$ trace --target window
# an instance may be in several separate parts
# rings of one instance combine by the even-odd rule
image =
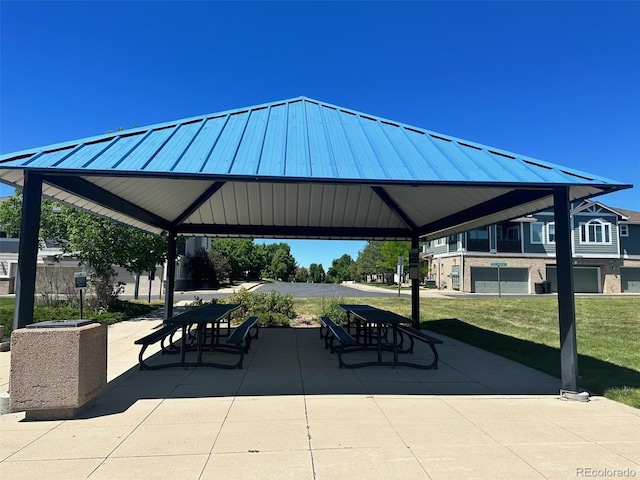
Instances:
[[[502,225],[497,225],[497,239],[502,240],[507,240],[520,241],[520,227],[517,225],[511,225],[506,224]]]
[[[580,243],[587,244],[593,243],[600,244],[611,244],[611,224],[603,222],[602,220],[592,220],[587,223],[580,224]]]
[[[629,236],[628,229],[628,225],[624,224],[625,225],[619,225],[619,232],[620,236],[624,237],[628,237]]]
[[[543,244],[543,233],[544,223],[540,222],[535,222],[530,224],[530,239],[532,244]]]
[[[547,225],[547,243],[551,243],[549,244],[555,243],[555,224],[556,223],[552,222]]]
[[[467,250],[472,251],[484,251],[488,252],[490,247],[489,244],[489,231],[487,227],[471,230],[468,232],[467,243]]]
[[[435,240],[433,245],[435,246],[439,246],[446,245],[446,241],[447,241],[446,237],[442,237]]]
[[[489,237],[488,228],[486,227],[482,228],[480,228],[469,231],[469,237],[470,239],[479,240],[488,240]]]

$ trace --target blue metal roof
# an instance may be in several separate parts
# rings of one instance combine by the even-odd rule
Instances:
[[[410,229],[429,236],[531,212],[550,206],[551,187],[571,186],[571,201],[630,187],[618,182],[520,155],[303,97],[276,102],[101,135],[0,156],[0,181],[21,187],[25,170],[42,173],[47,196],[153,232],[173,227],[204,234],[222,231],[227,235],[244,234],[250,225],[254,236],[291,236],[296,237],[367,238],[378,230],[385,230],[388,237],[401,237]]]
[[[491,147],[391,121],[303,97],[107,134],[0,156],[1,168],[41,168],[67,170],[195,174],[336,180],[439,182],[582,183],[618,183],[610,180]]]

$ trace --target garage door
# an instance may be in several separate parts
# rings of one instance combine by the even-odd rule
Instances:
[[[500,287],[501,293],[510,294],[525,294],[529,293],[529,273],[527,268],[500,268]],[[498,293],[498,268],[494,267],[471,267],[471,274],[472,292],[477,293]]]
[[[599,271],[599,267],[585,267],[573,266],[574,288],[574,293],[600,293]],[[551,281],[551,292],[557,292],[557,271],[556,266],[547,266],[547,281]]]
[[[624,293],[640,293],[640,268],[621,267],[620,271],[621,281],[621,291]]]

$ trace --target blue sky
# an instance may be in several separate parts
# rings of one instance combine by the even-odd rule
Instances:
[[[122,127],[140,126],[303,95],[356,110],[634,184],[636,188],[599,198],[608,205],[640,211],[640,2],[244,2],[0,2],[0,154],[99,134]],[[288,241],[301,266],[316,262],[326,266],[345,252],[355,257],[363,242]],[[10,188],[0,185],[0,196],[12,193]]]

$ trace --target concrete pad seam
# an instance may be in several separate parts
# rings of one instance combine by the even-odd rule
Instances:
[[[531,468],[545,478],[548,478],[545,474],[528,461],[523,456],[519,454],[510,447],[512,446],[506,445],[501,445],[514,455],[521,460]]]
[[[296,340],[296,350],[298,358],[298,366],[300,370],[300,378],[302,385],[302,392],[305,415],[305,419],[307,432],[307,439],[309,452],[310,456],[311,466],[312,473],[314,480],[317,478],[317,475],[314,457],[314,451],[312,446],[310,426],[308,413],[307,402],[307,396],[305,390],[302,366],[301,364],[299,347],[297,331],[294,337]]]
[[[47,430],[43,431],[43,433],[36,438],[35,438],[30,442],[24,445],[20,448],[6,457],[0,459],[0,464],[6,461],[10,461],[10,458],[26,448],[33,443],[49,433],[53,430],[59,426],[60,425],[57,425]]]
[[[237,396],[245,380],[249,368],[253,362],[255,355],[255,350],[259,349],[259,341],[257,342],[252,342],[253,344],[258,343],[258,344],[254,349],[254,356],[252,354],[247,366],[243,365],[243,373],[241,381],[240,381],[222,421],[219,429],[215,437],[210,450],[199,474],[198,479],[202,478],[210,461],[215,454],[214,449],[219,439],[223,429],[228,420],[229,413],[237,399]],[[194,372],[191,372],[185,379],[189,377]],[[243,359],[246,360],[248,355]]]
[[[607,446],[607,443],[613,443],[611,442],[595,442],[595,444],[606,449],[607,450],[620,457],[640,467],[640,463],[635,461],[632,459],[620,453],[613,450]],[[637,443],[640,447],[640,442],[619,442],[622,443]]]
[[[387,421],[402,443],[408,450],[411,454],[414,459],[423,471],[427,477],[427,478],[432,479],[425,467],[408,444],[405,441],[402,436],[395,427],[392,421],[387,416],[382,408],[377,401],[376,397],[373,395],[367,398],[372,398],[374,403],[380,411],[383,416]]]
[[[93,470],[89,473],[88,477],[89,477],[98,470],[125,441],[137,430],[162,403],[166,401],[166,396],[162,401],[157,404],[147,415],[143,417],[137,425],[130,431],[128,435],[124,436],[120,442],[104,457],[102,462]],[[170,394],[177,389],[177,384],[171,391]]]

